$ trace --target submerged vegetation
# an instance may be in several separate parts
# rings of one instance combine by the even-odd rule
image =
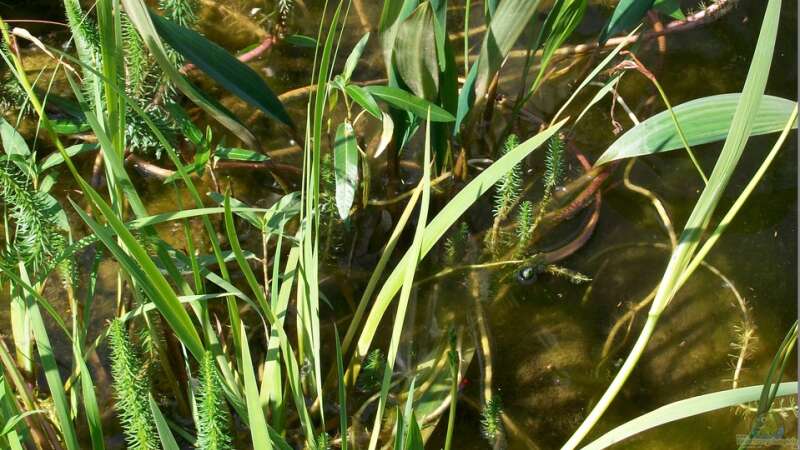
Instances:
[[[14,449],[132,448],[268,449],[603,448],[670,422],[715,411],[741,414],[740,433],[714,437],[745,449],[778,419],[797,415],[797,383],[785,367],[795,358],[796,320],[781,343],[760,341],[752,309],[728,275],[705,258],[747,202],[797,126],[797,100],[765,95],[781,17],[781,0],[768,0],[760,18],[739,25],[758,37],[743,87],[671,105],[656,67],[642,63],[647,52],[668,53],[667,37],[709,25],[731,11],[736,0],[719,0],[684,11],[685,2],[621,0],[612,7],[583,0],[495,0],[458,2],[442,0],[326,1],[276,0],[257,4],[195,0],[63,0],[63,17],[46,23],[58,29],[41,38],[28,30],[40,20],[0,18],[0,108],[1,306],[0,447]],[[627,245],[670,255],[666,267],[647,263],[647,275],[659,275],[650,293],[635,302],[615,291],[613,318],[592,312],[605,342],[589,351],[581,337],[594,333],[575,324],[601,280],[627,280],[584,262],[606,251],[621,255],[624,245],[601,250],[592,244],[614,230],[599,226],[605,194],[619,184],[648,205],[635,221],[656,219],[668,243],[650,240]],[[681,175],[683,229],[676,231],[662,195],[631,180],[638,161],[656,161]],[[620,396],[634,372],[652,373],[661,407],[649,412]],[[263,68],[261,58],[300,59],[302,85],[276,95],[281,60]],[[731,344],[734,352],[729,386],[698,379],[707,360],[728,363]],[[214,41],[218,23],[257,42],[236,52]],[[754,172],[740,161],[751,137],[773,142]],[[592,113],[606,116],[615,136],[581,143]],[[659,397],[658,377],[679,367],[690,375],[673,377],[681,396]],[[702,293],[690,281],[699,267],[715,278]],[[554,308],[543,282],[560,298],[582,294],[584,299]],[[498,362],[510,359],[527,369],[509,383],[516,371]],[[592,164],[585,148],[602,151]],[[514,312],[521,302],[533,315]],[[718,155],[705,145],[722,142]]]

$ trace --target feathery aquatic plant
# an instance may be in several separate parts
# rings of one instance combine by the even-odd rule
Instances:
[[[4,202],[8,207],[16,226],[14,240],[12,248],[14,263],[19,259],[35,268],[40,266],[47,259],[63,250],[65,246],[65,238],[60,232],[56,223],[51,200],[46,193],[36,190],[33,186],[29,177],[23,173],[21,169],[6,159],[0,162],[0,201]]]
[[[164,13],[167,18],[183,27],[189,28],[195,24],[197,20],[197,16],[195,11],[196,5],[195,0],[159,0],[159,7]]]
[[[564,155],[565,144],[562,135],[557,134],[549,139],[545,162],[544,190],[537,214],[535,219],[531,225],[529,232],[532,236],[544,216],[546,210],[551,200],[554,189],[562,181],[565,170]]]
[[[159,440],[149,403],[150,384],[140,356],[139,352],[130,339],[129,335],[123,324],[118,318],[111,323],[109,330],[109,342],[111,353],[113,383],[117,399],[116,410],[120,419],[129,449],[140,450],[157,449]]]
[[[494,212],[494,220],[491,232],[487,236],[487,243],[491,251],[496,250],[498,241],[501,223],[506,220],[519,199],[522,188],[522,169],[521,164],[517,164],[501,178],[495,192],[493,214]],[[507,137],[501,154],[505,155],[519,145],[519,140],[516,135],[512,134]]]
[[[501,220],[505,219],[519,197],[521,192],[522,180],[522,167],[517,163],[499,182],[495,193],[494,202],[494,215]],[[516,135],[512,134],[506,139],[502,152],[504,156],[519,145],[519,141]]]
[[[469,235],[469,230],[466,222],[461,222],[452,235],[445,240],[444,246],[445,260],[446,264],[451,265],[455,264],[456,261],[464,255],[466,242]]]
[[[204,450],[227,450],[232,448],[232,440],[229,428],[229,413],[224,401],[221,383],[215,365],[211,352],[206,352],[200,364],[199,377],[199,385],[197,391],[197,413],[199,421],[197,425],[197,448]]]
[[[494,443],[498,436],[502,431],[502,421],[501,417],[502,411],[502,405],[498,395],[494,394],[484,406],[481,415],[481,435],[491,443]]]
[[[517,214],[516,221],[516,235],[518,242],[517,248],[521,249],[526,248],[532,236],[531,229],[534,219],[534,204],[530,201],[527,200],[520,203]]]
[[[384,370],[385,359],[380,349],[374,349],[368,353],[362,364],[362,369],[359,375],[356,383],[359,390],[363,392],[372,392],[380,389]]]

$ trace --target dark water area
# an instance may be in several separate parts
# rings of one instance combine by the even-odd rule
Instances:
[[[464,346],[474,348],[477,341],[475,303],[481,303],[491,340],[494,387],[514,428],[506,426],[508,449],[559,448],[575,430],[612,379],[645,321],[647,306],[621,327],[617,322],[658,285],[669,256],[669,240],[650,200],[624,186],[622,164],[604,186],[597,227],[585,245],[558,265],[591,276],[592,282],[578,285],[556,276],[542,276],[533,284],[519,284],[514,277],[493,270],[475,271],[418,287],[413,293],[399,367],[406,367],[439,353],[449,327],[461,327]],[[747,314],[756,326],[757,349],[744,362],[738,386],[760,385],[776,350],[797,315],[797,136],[792,133],[769,171],[712,252],[665,311],[644,357],[592,436],[663,405],[692,396],[731,388],[736,360],[737,328]],[[673,106],[703,96],[742,91],[766,2],[741,0],[733,10],[711,25],[668,35],[664,54],[652,40],[644,43],[635,53],[660,81]],[[401,209],[367,209],[333,251],[331,263],[323,269],[323,291],[335,305],[326,318],[348,321],[348,302],[357,302],[390,228],[384,217],[397,218]],[[739,408],[727,408],[649,430],[613,448],[636,449],[727,449],[736,447],[736,436],[749,432],[754,414]],[[629,180],[652,191],[661,200],[678,234],[704,185],[684,151],[638,159]],[[767,94],[797,100],[797,3],[785,0]],[[315,51],[281,45],[251,64],[278,93],[308,84]],[[618,104],[613,118],[608,97],[590,110],[575,131],[570,142],[593,161],[614,141],[614,118],[627,130],[633,125]],[[488,448],[480,433],[480,402],[483,370],[476,356],[468,368],[458,412],[454,449]],[[258,41],[259,36],[207,0],[201,2],[201,32],[233,52]],[[776,134],[751,138],[715,215],[716,221],[734,201],[774,143]],[[204,79],[200,84],[246,121],[266,148],[282,148],[293,144],[277,127]],[[640,121],[664,109],[653,86],[642,77],[630,72],[622,78],[620,94]],[[551,117],[568,95],[582,72],[577,69],[546,83],[528,107],[544,117]],[[270,206],[277,198],[259,173],[229,173],[235,197],[257,206]],[[59,2],[0,0],[0,13],[5,19],[44,18],[62,21]],[[175,210],[175,194],[158,181],[136,176],[150,214]],[[107,262],[101,269],[95,318],[99,324],[113,316],[115,265]],[[378,39],[372,39],[353,79],[364,81],[385,77]],[[592,5],[574,41],[593,40],[609,15],[610,7]],[[465,217],[475,243],[490,225],[491,199],[486,196]],[[316,2],[306,2],[309,10],[296,19],[291,32],[315,36],[321,11]],[[554,231],[552,245],[571,240],[589,215],[583,212]],[[522,58],[511,58],[500,86],[510,94],[517,92]],[[710,173],[723,144],[700,145],[694,149],[706,173]],[[372,193],[378,198],[385,197],[384,160],[372,161]],[[363,32],[353,12],[340,48],[351,49]],[[439,245],[424,263],[421,278],[441,270],[443,249]],[[63,42],[64,32],[49,25],[31,24],[28,28],[54,42]],[[443,446],[446,420],[427,428],[430,449]],[[787,439],[796,437],[796,416],[772,417],[774,427],[784,425]],[[290,115],[304,124],[305,96],[288,103]],[[414,140],[401,158],[419,161],[421,143]],[[591,90],[578,98],[568,114],[577,114],[595,93]],[[406,169],[404,190],[410,189],[420,176],[418,170]],[[55,306],[64,308],[63,294],[55,287],[47,288]],[[258,2],[239,2],[231,9],[245,13],[259,7]],[[376,24],[381,7],[369,3],[364,14]],[[610,332],[628,338],[604,351]],[[7,299],[0,300],[0,328],[7,324]],[[587,61],[586,55],[558,60],[565,67]],[[158,229],[162,236],[180,235],[171,225]],[[364,129],[370,143],[380,134],[380,129]],[[377,341],[385,346],[390,330],[384,330]],[[541,156],[533,156],[529,165],[541,168]],[[59,195],[65,199],[73,187],[67,183]],[[81,159],[81,166],[89,173],[92,160]],[[453,30],[464,24],[456,11]],[[576,161],[572,161],[572,176],[581,173]],[[298,156],[283,161],[299,165]],[[180,193],[184,205],[190,203],[187,194]],[[347,54],[341,50],[338,69]],[[478,253],[473,242],[467,253]],[[322,357],[332,363],[332,351]],[[433,204],[445,203],[441,195]]]

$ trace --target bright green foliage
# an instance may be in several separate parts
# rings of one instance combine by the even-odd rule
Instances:
[[[330,445],[330,437],[327,433],[323,432],[318,435],[315,450],[330,450],[331,446]]]
[[[159,0],[159,7],[163,10],[166,17],[183,27],[190,27],[196,23],[197,19],[195,11],[196,5],[194,0]]]
[[[525,248],[531,237],[531,229],[534,219],[534,207],[532,202],[527,200],[520,203],[517,214],[516,223],[516,235],[519,243],[518,248]]]
[[[495,218],[500,218],[501,220],[507,216],[511,209],[518,199],[521,192],[522,180],[522,169],[520,164],[517,164],[500,180],[495,194],[494,205],[494,212]],[[510,134],[506,140],[503,150],[503,156],[519,145],[519,141],[516,135]]]
[[[382,376],[385,364],[385,359],[380,349],[375,349],[369,352],[362,365],[362,369],[357,380],[357,386],[360,391],[365,392],[371,392],[379,390],[381,385]]]
[[[232,440],[229,428],[229,413],[224,400],[222,388],[211,352],[207,352],[200,364],[199,385],[197,392],[197,403],[199,423],[197,425],[197,448],[204,450],[226,450],[232,448],[231,442]]]
[[[565,171],[564,152],[565,144],[562,136],[558,134],[552,137],[549,141],[548,148],[546,154],[546,168],[544,180],[545,187],[551,189],[561,182]]]
[[[58,229],[53,211],[53,205],[46,193],[39,191],[34,188],[30,179],[14,164],[6,160],[0,162],[0,200],[6,205],[16,226],[16,231],[12,249],[13,255],[6,255],[13,259],[12,264],[20,259],[34,267],[38,267],[47,259],[59,253],[65,246],[65,239]]]
[[[75,46],[78,57],[82,63],[96,70],[100,68],[99,36],[96,24],[92,18],[85,14],[81,7],[79,0],[64,0],[65,13]],[[95,98],[94,94],[95,88],[99,86],[99,81],[96,75],[89,70],[83,70],[83,79],[82,86],[87,98],[91,105],[93,105]]]
[[[481,421],[481,433],[490,443],[494,443],[495,440],[502,431],[502,422],[501,418],[502,410],[502,405],[499,397],[496,394],[491,397],[482,410]]]
[[[136,450],[157,449],[159,440],[148,401],[150,384],[138,350],[131,341],[127,331],[120,319],[115,319],[111,324],[108,338],[111,351],[113,382],[117,400],[116,409],[121,422],[129,449]]]
[[[447,238],[444,244],[445,258],[447,265],[453,265],[461,257],[464,255],[465,251],[464,247],[469,236],[469,229],[466,222],[462,222],[451,236]]]

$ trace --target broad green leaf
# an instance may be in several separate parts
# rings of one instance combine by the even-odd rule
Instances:
[[[658,11],[665,15],[677,20],[685,20],[686,18],[680,6],[680,0],[655,0],[652,7],[653,9]]]
[[[374,117],[381,120],[383,114],[374,98],[370,93],[360,86],[352,84],[347,84],[344,89],[347,95]]]
[[[99,148],[96,144],[88,144],[84,143],[68,147],[65,150],[70,157],[96,150]],[[42,162],[39,170],[43,172],[64,162],[63,156],[59,153],[53,153]]]
[[[335,201],[340,218],[343,220],[348,218],[350,209],[353,203],[358,183],[358,172],[359,152],[357,145],[353,128],[349,122],[344,122],[337,127],[334,144],[334,170],[336,190]]]
[[[246,161],[255,162],[263,162],[271,159],[265,154],[246,149],[233,147],[224,147],[220,146],[216,150],[214,154],[215,159],[220,160]]]
[[[424,450],[425,446],[418,422],[416,418],[416,415],[412,413],[408,429],[408,433],[405,442],[405,450]]]
[[[4,152],[9,155],[18,155],[26,157],[31,153],[29,148],[24,139],[15,128],[0,116],[0,136]]]
[[[166,76],[173,82],[178,89],[209,114],[250,146],[257,147],[257,142],[254,135],[227,109],[195,87],[176,68],[155,28],[148,9],[143,0],[121,0],[127,15],[141,36],[143,41],[154,57]],[[239,333],[237,327],[234,334]]]
[[[689,101],[673,108],[688,142],[692,146],[723,140],[728,136],[735,111],[744,94],[735,93],[711,96]],[[666,110],[638,124],[624,134],[611,145],[598,160],[596,165],[604,164],[615,160],[664,152],[683,148],[672,119]],[[763,96],[754,116],[750,135],[760,135],[781,131],[792,113],[795,102],[777,97]]]
[[[654,5],[654,0],[620,0],[613,12],[611,17],[601,33],[599,40],[601,44],[605,44],[609,37],[621,31],[633,28],[640,23],[648,11]]]
[[[151,18],[158,33],[168,44],[228,90],[242,99],[290,127],[294,126],[280,101],[260,76],[252,68],[240,61],[224,49],[191,29],[181,27],[173,22],[156,14],[151,13]]]
[[[369,32],[365,33],[352,50],[347,59],[342,73],[342,76],[345,82],[349,81],[360,59],[367,44],[370,34]]]
[[[585,450],[601,450],[637,434],[664,424],[716,410],[758,400],[761,395],[763,385],[758,385],[706,394],[682,400],[668,404],[616,427],[603,435],[583,448]],[[780,384],[777,394],[779,396],[796,395],[798,391],[798,382],[785,382]]]
[[[415,96],[401,89],[385,86],[367,86],[365,90],[379,99],[397,108],[410,112],[419,117],[425,117],[430,107],[430,118],[431,122],[450,122],[456,119],[450,113],[440,107],[433,104],[424,99]]]
[[[301,35],[297,34],[293,34],[288,36],[284,40],[286,43],[297,47],[306,48],[317,48],[317,40],[309,36]]]
[[[399,24],[394,47],[395,62],[397,70],[405,83],[417,96],[433,101],[437,96],[439,80],[439,70],[434,29],[435,28],[433,11],[430,2],[422,2],[411,15]]]

